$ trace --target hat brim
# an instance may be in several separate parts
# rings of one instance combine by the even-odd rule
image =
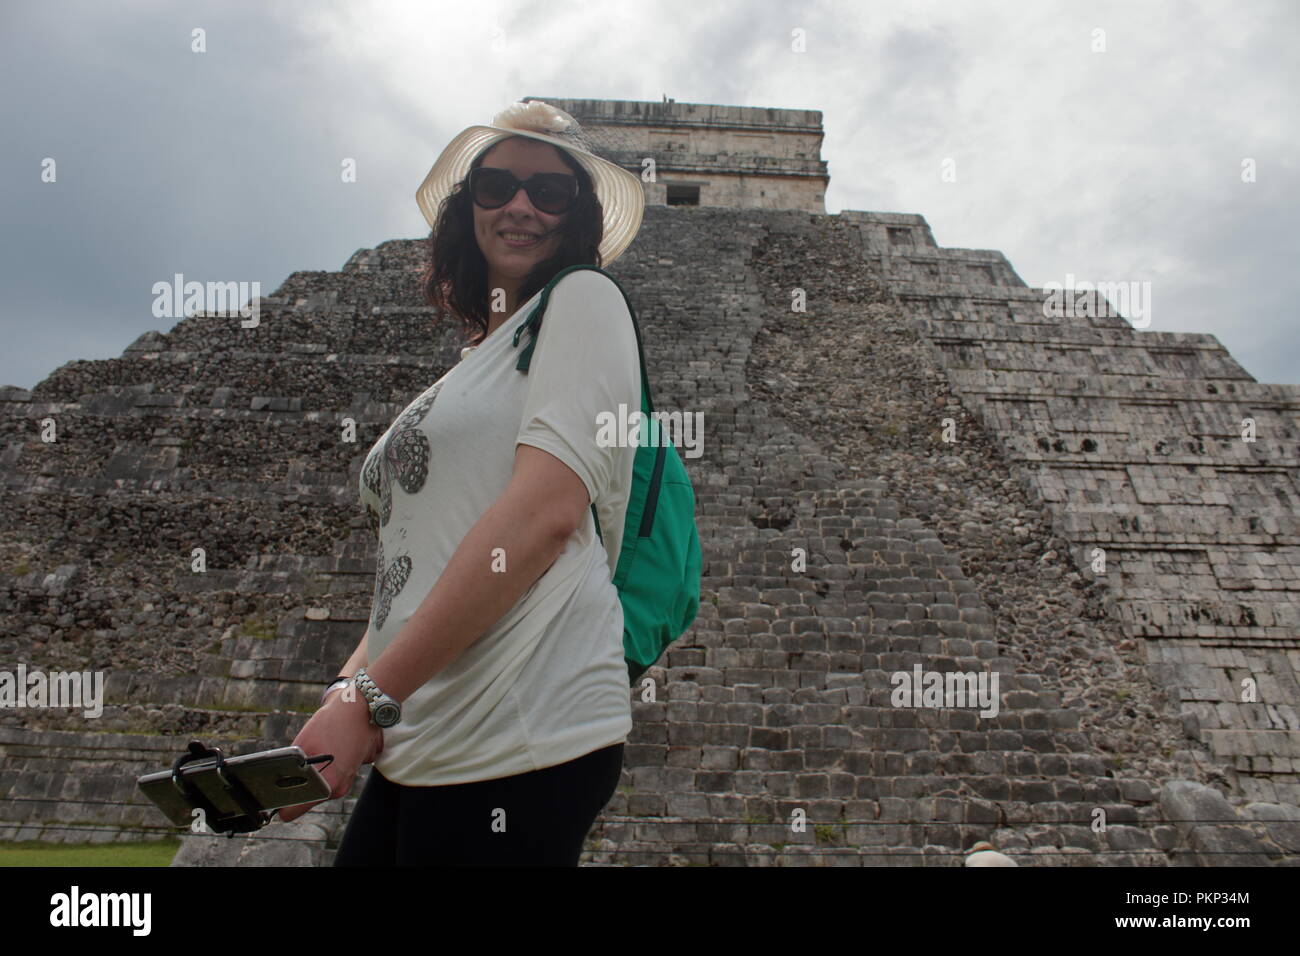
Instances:
[[[589,152],[558,142],[554,138],[528,132],[476,125],[465,129],[447,145],[417,191],[416,200],[429,226],[434,228],[442,201],[467,174],[474,157],[492,144],[511,137],[521,136],[549,144],[565,151],[590,174],[603,213],[603,236],[599,246],[602,266],[611,263],[631,244],[641,224],[645,202],[644,191],[638,178],[623,168]]]

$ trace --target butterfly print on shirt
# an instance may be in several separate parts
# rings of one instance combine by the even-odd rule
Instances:
[[[397,557],[386,568],[383,547],[381,542],[378,547],[374,597],[374,625],[378,630],[382,628],[391,610],[392,602],[410,577],[413,565],[409,556],[403,555]]]
[[[441,386],[436,385],[400,415],[383,439],[380,454],[368,458],[363,469],[363,479],[367,487],[380,501],[379,519],[382,526],[389,524],[392,513],[392,484],[395,479],[407,494],[415,494],[423,487],[428,475],[430,448],[427,436],[417,427],[431,409]]]

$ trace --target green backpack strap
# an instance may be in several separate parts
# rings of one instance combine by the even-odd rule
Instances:
[[[695,503],[690,480],[676,451],[657,435],[641,334],[632,303],[617,279],[592,264],[577,264],[560,271],[547,284],[534,311],[513,335],[516,348],[525,330],[532,334],[515,367],[526,374],[552,288],[567,273],[585,268],[600,272],[618,286],[633,322],[642,379],[642,410],[650,435],[638,450],[634,461],[632,490],[626,515],[623,540],[612,580],[624,610],[624,654],[631,684],[657,661],[669,644],[689,626],[698,609],[701,555],[694,517]],[[604,545],[595,502],[590,505],[597,533]],[[665,518],[656,524],[656,512],[662,512]]]
[[[517,348],[524,331],[530,332],[530,338],[517,361],[516,368],[526,373],[529,369],[532,353],[539,335],[541,322],[554,287],[562,278],[570,273],[581,270],[595,271],[609,278],[615,285],[623,296],[633,322],[642,372],[643,392],[647,403],[653,409],[645,371],[644,350],[635,312],[625,290],[615,278],[603,269],[591,264],[576,264],[560,270],[544,287],[538,304],[525,322],[521,324],[514,334],[512,345]]]
[[[632,329],[637,338],[637,359],[641,364],[641,396],[643,404],[642,413],[648,422],[654,411],[654,401],[650,397],[650,376],[646,375],[646,347],[641,345],[641,325],[637,323],[637,311],[632,308],[632,300],[616,278],[597,265],[580,263],[561,269],[553,275],[542,291],[542,297],[527,320],[517,328],[511,346],[517,349],[520,337],[529,332],[528,342],[514,367],[526,374],[533,359],[533,348],[542,329],[542,317],[546,312],[546,303],[550,302],[551,291],[564,276],[579,269],[590,269],[601,274],[617,286],[632,318]],[[649,525],[654,523],[654,511],[642,517],[641,527],[642,536],[649,531]],[[655,461],[655,476],[663,471],[663,445],[659,445],[659,457]],[[601,518],[595,521],[595,532],[604,541],[601,531]],[[591,506],[591,516],[595,517],[595,502]]]
[[[581,270],[590,270],[598,272],[611,280],[623,296],[632,320],[637,343],[643,389],[644,413],[653,413],[653,405],[649,388],[642,340],[634,309],[626,292],[614,277],[604,270],[592,264],[576,264],[560,270],[544,287],[539,302],[527,320],[519,326],[513,336],[512,347],[517,347],[524,332],[529,331],[530,337],[517,362],[516,369],[527,373],[530,366],[532,354],[540,333],[540,325],[553,288],[566,274]],[[603,543],[599,520],[594,502],[590,505],[598,536]],[[663,446],[660,446],[660,453],[656,462],[656,473],[661,472],[663,465]],[[653,512],[643,516],[642,529],[653,523]]]

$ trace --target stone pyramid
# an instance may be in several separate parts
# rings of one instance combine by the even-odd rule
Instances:
[[[636,243],[612,268],[638,308],[657,409],[704,412],[705,454],[685,461],[696,489],[704,571],[699,618],[653,671],[657,701],[635,697],[622,785],[593,828],[583,862],[595,865],[962,865],[962,851],[986,839],[1025,866],[1295,865],[1300,859],[1299,496],[1300,388],[1256,383],[1211,336],[1137,331],[1119,316],[1055,319],[997,251],[939,248],[921,216],[649,205]],[[421,304],[415,287],[425,243],[403,239],[356,252],[339,273],[297,272],[261,304],[260,326],[243,330],[235,318],[199,315],[137,340],[119,359],[67,363],[31,391],[1,391],[0,652],[33,668],[105,671],[107,703],[99,719],[53,708],[0,710],[0,839],[145,840],[174,832],[134,788],[137,774],[164,768],[193,736],[238,753],[289,743],[364,630],[371,604],[375,545],[357,498],[360,459],[404,405],[459,358],[460,333]],[[244,838],[186,835],[177,865],[328,865],[364,775],[349,797]],[[998,675],[997,716],[968,707],[894,707],[891,676],[920,670]],[[356,442],[340,441],[342,419],[356,420]],[[206,571],[191,571],[194,548],[204,548]],[[40,440],[47,419],[57,426],[57,442]],[[1258,440],[1240,440],[1249,417]]]

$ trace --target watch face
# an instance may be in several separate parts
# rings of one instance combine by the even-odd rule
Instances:
[[[396,704],[390,703],[384,703],[377,708],[374,715],[376,724],[381,727],[388,727],[394,725],[400,717],[400,709]]]

